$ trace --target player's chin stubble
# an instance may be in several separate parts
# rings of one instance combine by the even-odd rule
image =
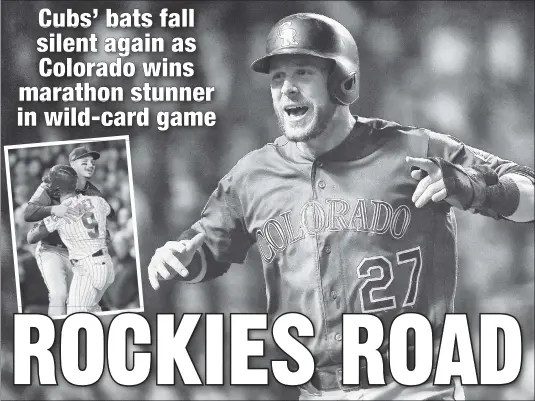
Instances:
[[[332,116],[317,114],[313,117],[312,121],[307,124],[310,127],[298,127],[294,129],[286,127],[285,122],[284,111],[280,112],[277,112],[277,119],[280,130],[290,142],[307,142],[320,136],[325,130]]]

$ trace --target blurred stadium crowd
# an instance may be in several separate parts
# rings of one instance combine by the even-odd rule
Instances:
[[[13,204],[21,297],[21,302],[24,313],[47,313],[48,303],[48,293],[34,257],[35,246],[27,243],[26,236],[33,223],[24,221],[24,209],[46,173],[55,164],[69,164],[68,155],[75,147],[86,146],[101,153],[101,157],[96,162],[96,170],[90,181],[97,186],[116,213],[107,220],[111,238],[110,251],[116,271],[116,279],[104,295],[101,305],[104,311],[139,307],[133,225],[131,209],[126,147],[125,139],[112,141],[81,143],[14,149],[9,151],[10,174],[13,197]]]
[[[195,7],[196,29],[151,29],[151,35],[167,38],[195,36],[198,50],[193,54],[154,53],[132,54],[126,59],[136,63],[153,60],[193,61],[197,70],[193,78],[145,78],[139,73],[133,79],[90,78],[91,85],[139,86],[146,82],[161,86],[215,86],[215,101],[196,105],[197,110],[214,110],[218,117],[216,127],[172,130],[162,134],[155,128],[109,129],[95,125],[88,129],[49,128],[43,124],[29,128],[15,127],[16,102],[4,103],[2,116],[4,144],[58,140],[130,133],[146,318],[154,323],[156,313],[261,313],[265,311],[264,281],[257,249],[253,248],[243,266],[234,266],[222,278],[196,286],[167,281],[157,293],[147,284],[145,268],[157,247],[176,237],[196,219],[218,180],[245,154],[279,136],[266,78],[249,70],[250,62],[264,53],[266,35],[272,23],[293,12],[320,12],[338,20],[354,34],[360,49],[361,69],[361,98],[352,106],[354,113],[369,117],[378,117],[453,135],[469,144],[533,168],[534,120],[534,2],[349,1],[181,2],[146,1],[112,2],[69,2],[68,7],[82,13],[98,6],[125,13],[136,9],[156,15],[164,7],[176,12],[184,7]],[[524,354],[521,376],[508,386],[466,386],[467,399],[533,399],[534,355],[534,224],[515,224],[456,211],[459,231],[459,270],[456,312],[467,314],[471,324],[476,361],[479,353],[478,324],[480,313],[507,313],[516,317],[522,327]],[[12,323],[9,317],[15,310],[12,259],[9,247],[9,219],[2,208],[2,297],[3,375],[5,398],[28,399],[286,399],[297,396],[295,391],[277,384],[272,378],[268,387],[156,386],[153,375],[141,386],[126,388],[115,384],[106,373],[98,384],[80,390],[63,382],[58,387],[9,387],[11,377]],[[3,47],[2,96],[16,97],[18,85],[72,85],[77,79],[43,79],[35,71],[40,56],[35,50],[35,39],[49,33],[37,26],[37,11],[45,6],[57,12],[67,9],[67,2],[2,2]],[[189,104],[136,103],[126,100],[123,104],[105,103],[90,104],[96,113],[106,110],[137,110],[149,106],[152,114],[160,110],[191,110]],[[144,29],[107,29],[103,20],[97,20],[87,34],[94,32],[100,37],[144,35]],[[188,349],[202,377],[204,370],[204,342],[201,328]],[[92,61],[115,60],[117,54],[72,54],[68,56]],[[65,105],[31,103],[25,107],[36,110],[62,109]],[[269,340],[266,357],[271,358],[275,352]],[[39,171],[40,165],[19,167]],[[61,31],[72,34],[77,31],[65,29]]]

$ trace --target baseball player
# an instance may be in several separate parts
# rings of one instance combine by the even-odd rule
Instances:
[[[457,267],[455,207],[499,219],[526,222],[534,220],[534,174],[532,169],[469,146],[450,136],[385,120],[352,115],[349,106],[359,97],[359,60],[357,46],[349,31],[339,23],[322,15],[301,13],[282,18],[269,32],[265,56],[252,63],[252,69],[269,77],[273,106],[283,135],[273,142],[245,156],[220,181],[196,222],[175,241],[170,241],[156,250],[148,268],[149,281],[156,290],[159,286],[158,279],[170,279],[177,271],[179,279],[191,283],[208,280],[223,275],[232,263],[243,263],[249,248],[256,242],[263,261],[270,321],[287,312],[298,312],[308,317],[315,327],[315,337],[299,339],[314,355],[316,371],[309,383],[300,387],[302,399],[465,399],[459,385],[434,386],[431,381],[420,386],[406,387],[397,383],[387,374],[385,386],[368,386],[364,358],[360,386],[346,387],[342,384],[342,316],[346,313],[371,313],[381,318],[386,331],[395,317],[406,312],[415,312],[427,316],[439,340],[445,314],[453,311]],[[386,362],[388,346],[386,342],[381,350]]]
[[[49,305],[48,312],[50,316],[66,315],[66,303],[68,296],[68,290],[72,277],[71,265],[69,261],[67,249],[57,232],[53,232],[38,243],[35,250],[35,257],[49,293]],[[24,219],[28,222],[37,222],[51,215],[70,219],[70,211],[68,207],[60,204],[58,195],[51,190],[47,174],[40,185],[32,196],[24,212]],[[77,147],[69,154],[69,161],[78,174],[77,192],[90,196],[103,196],[99,190],[88,180],[95,173],[95,166],[94,161],[100,158],[100,154],[95,151],[91,151],[84,147]]]
[[[70,260],[73,266],[73,277],[68,296],[67,309],[68,314],[81,311],[90,312],[96,312],[101,310],[98,303],[105,291],[114,280],[114,271],[113,264],[106,245],[106,231],[107,217],[112,209],[102,197],[85,195],[76,193],[76,188],[78,177],[75,170],[70,166],[57,165],[50,170],[50,187],[58,191],[61,204],[69,207],[71,211],[69,219],[52,216],[47,217],[31,229],[27,237],[29,243],[35,243],[46,237],[52,232],[57,231],[62,241],[67,247]]]
[[[70,166],[75,170],[78,175],[78,180],[76,192],[89,196],[103,196],[99,189],[88,180],[94,175],[96,168],[95,161],[100,158],[100,153],[89,149],[85,147],[77,147],[70,152],[69,159]]]

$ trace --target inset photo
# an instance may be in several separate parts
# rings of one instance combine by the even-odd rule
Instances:
[[[126,312],[140,312],[144,310],[143,302],[129,140],[127,136],[6,146],[4,150],[6,169],[15,272],[15,282],[19,313],[45,313],[54,318],[63,318],[72,313],[83,312],[105,315]]]

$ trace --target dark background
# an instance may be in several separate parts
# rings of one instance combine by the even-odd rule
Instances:
[[[150,1],[122,2],[2,2],[2,145],[130,134],[141,262],[144,270],[156,248],[178,235],[196,219],[216,183],[244,154],[279,136],[266,78],[249,70],[250,62],[263,54],[266,35],[271,25],[287,14],[300,11],[319,12],[339,20],[353,33],[361,50],[361,97],[352,107],[353,112],[368,117],[378,117],[454,135],[469,144],[533,168],[534,118],[534,2],[413,2],[399,1],[319,2],[166,2]],[[132,54],[125,61],[168,58],[174,61],[193,60],[197,68],[194,78],[128,79],[90,79],[93,85],[122,85],[126,88],[148,82],[159,85],[216,86],[215,101],[195,106],[197,110],[214,110],[219,117],[215,128],[173,129],[163,134],[155,128],[108,129],[95,125],[87,129],[37,127],[25,128],[16,127],[17,87],[23,85],[49,86],[74,84],[78,79],[43,79],[37,73],[38,54],[35,49],[35,39],[48,33],[37,25],[38,10],[46,6],[57,12],[70,8],[80,12],[97,7],[126,12],[136,8],[156,15],[163,6],[175,11],[192,6],[196,11],[196,29],[149,29],[153,37],[196,36],[199,50],[192,54]],[[512,385],[466,387],[467,399],[533,399],[534,321],[534,237],[533,224],[514,224],[458,211],[460,267],[456,311],[469,314],[476,358],[479,352],[478,315],[485,312],[508,313],[519,319],[523,332],[524,357],[522,374]],[[60,386],[41,388],[36,386],[12,387],[12,315],[16,310],[15,285],[5,181],[5,166],[2,160],[2,398],[25,399],[249,399],[280,399],[296,396],[296,392],[273,383],[268,387],[213,387],[155,386],[154,376],[136,388],[120,388],[106,373],[97,385],[84,388],[69,386],[60,378]],[[244,266],[233,266],[227,275],[206,284],[191,286],[168,281],[157,293],[152,290],[143,271],[145,317],[154,322],[156,312],[263,312],[265,307],[264,285],[260,260],[254,247]],[[204,370],[204,330],[200,329],[189,349],[202,377]],[[86,33],[95,32],[101,37],[113,35],[144,35],[145,29],[109,30],[99,20]],[[126,102],[122,104],[91,104],[93,110],[139,109],[145,105]],[[154,114],[157,110],[190,110],[190,104],[146,104]],[[64,104],[25,104],[29,110],[63,109]],[[94,60],[115,58],[108,54],[73,56]],[[81,31],[64,28],[60,31],[74,35]],[[269,341],[267,356],[273,355]]]

